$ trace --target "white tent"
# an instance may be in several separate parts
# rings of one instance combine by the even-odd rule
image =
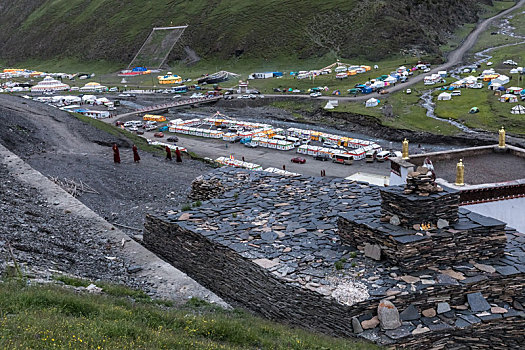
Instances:
[[[378,105],[379,104],[379,100],[374,98],[370,98],[370,99],[366,101],[365,106],[368,107],[374,107]]]
[[[383,81],[391,84],[397,82],[397,79],[392,76],[389,76]]]
[[[90,101],[94,101],[98,98],[96,96],[92,95],[86,95],[82,96],[82,98],[83,103],[84,102]]]
[[[438,100],[451,100],[452,95],[449,93],[444,92],[438,95]]]
[[[525,114],[525,107],[521,105],[515,105],[511,110],[511,114]]]
[[[492,84],[497,83],[502,84],[500,85],[504,85],[508,83],[509,83],[510,80],[508,76],[502,75],[500,75],[500,76],[492,80]]]
[[[518,102],[518,99],[516,95],[510,94],[505,94],[500,97],[500,102],[507,102],[514,103]]]
[[[325,106],[324,109],[326,109],[330,110],[336,108],[331,104],[330,100]]]
[[[488,86],[488,89],[492,90],[496,90],[501,86],[502,86],[501,84],[492,82],[492,84],[491,82]]]
[[[329,101],[332,105],[332,106],[336,107],[338,106],[338,102],[340,101],[337,100],[329,100]]]
[[[512,74],[519,74],[519,72],[517,68],[512,68],[514,69],[511,69],[509,73]]]

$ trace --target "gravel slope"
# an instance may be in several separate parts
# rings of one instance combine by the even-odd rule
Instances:
[[[46,176],[80,180],[95,189],[100,194],[85,194],[78,198],[86,205],[110,222],[136,228],[141,231],[146,212],[154,212],[185,203],[191,181],[197,176],[211,169],[202,163],[185,158],[183,163],[169,162],[160,157],[140,152],[141,160],[139,164],[133,163],[131,144],[127,139],[120,139],[92,127],[81,122],[67,113],[43,104],[13,96],[0,95],[0,142]],[[112,142],[119,144],[121,153],[122,164],[114,164],[111,147]],[[136,230],[128,230],[129,234],[140,233]]]

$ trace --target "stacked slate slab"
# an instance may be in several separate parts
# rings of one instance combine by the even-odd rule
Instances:
[[[478,339],[483,345],[495,348],[522,343],[523,339],[525,294],[525,235],[507,228],[503,231],[508,240],[503,255],[486,260],[482,257],[457,260],[446,259],[426,269],[415,267],[405,269],[389,259],[375,261],[364,256],[364,243],[348,244],[341,240],[339,225],[344,216],[360,224],[369,223],[369,229],[385,228],[408,241],[427,234],[405,227],[395,226],[381,220],[381,199],[378,187],[342,179],[303,177],[292,178],[237,169],[222,168],[205,175],[204,180],[220,179],[226,190],[223,194],[187,211],[170,210],[163,215],[148,216],[145,223],[144,242],[147,247],[234,305],[241,306],[269,318],[340,336],[357,336],[385,345],[413,348],[456,348],[466,344],[476,349]],[[376,324],[379,304],[386,298],[399,309],[401,327],[387,330]],[[457,222],[440,230],[477,230],[490,225],[484,218],[460,208]],[[477,227],[463,227],[468,223]],[[414,260],[415,265],[425,262]]]
[[[402,225],[408,227],[425,223],[429,223],[435,227],[439,219],[445,220],[450,223],[455,223],[458,219],[458,212],[460,195],[458,191],[450,188],[444,187],[439,191],[430,193],[426,192],[427,196],[420,196],[421,192],[415,191],[407,193],[406,188],[402,186],[392,186],[381,190],[381,194],[382,202],[381,207],[383,216],[398,216]]]
[[[431,267],[474,259],[481,261],[502,256],[507,242],[505,231],[506,223],[471,212],[461,213],[456,212],[457,218],[456,222],[447,227],[439,229],[435,227],[428,231],[416,230],[394,225],[381,221],[381,210],[378,208],[374,211],[358,209],[350,212],[341,214],[338,221],[339,235],[344,243],[353,246],[361,246],[365,244],[379,245],[382,255],[392,263],[407,271],[426,269]]]

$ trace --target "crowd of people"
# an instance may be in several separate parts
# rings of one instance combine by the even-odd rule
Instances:
[[[119,148],[116,143],[113,143],[112,149],[113,151],[113,155],[114,163],[119,164],[121,163],[120,152]],[[138,151],[138,147],[134,144],[133,143],[132,149],[133,155],[133,159],[135,163],[139,163],[141,159],[139,154]],[[182,163],[182,156],[181,152],[177,146],[175,150],[176,162],[178,163]],[[172,154],[171,150],[169,146],[165,146],[166,156],[166,160],[168,161],[172,161]]]

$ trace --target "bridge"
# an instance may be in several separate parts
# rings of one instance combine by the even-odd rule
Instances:
[[[215,102],[221,99],[223,96],[210,96],[208,97],[192,98],[184,100],[181,100],[169,103],[162,104],[150,106],[135,110],[136,111],[120,114],[110,119],[112,120],[117,120],[123,117],[126,117],[144,113],[147,113],[165,109],[178,107],[189,106],[198,104]]]

